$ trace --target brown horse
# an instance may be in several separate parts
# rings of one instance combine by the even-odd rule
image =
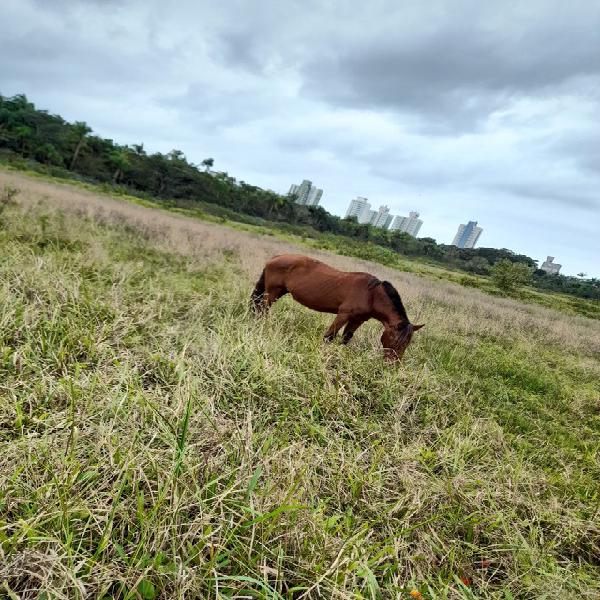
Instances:
[[[289,292],[298,303],[317,311],[337,314],[324,336],[325,341],[332,341],[341,328],[345,326],[342,338],[344,344],[348,343],[357,329],[370,318],[375,318],[385,326],[381,340],[386,356],[391,359],[400,359],[411,340],[413,332],[424,326],[410,323],[398,292],[388,281],[381,281],[369,273],[361,272],[342,272],[319,261],[303,255],[283,254],[274,257],[267,262],[251,296],[253,307],[258,312],[266,312],[273,303]]]

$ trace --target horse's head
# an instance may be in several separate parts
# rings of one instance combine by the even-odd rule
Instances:
[[[411,341],[414,332],[422,328],[424,324],[414,325],[410,323],[404,322],[394,326],[386,327],[381,337],[381,342],[385,350],[385,355],[388,360],[395,361],[400,360]]]

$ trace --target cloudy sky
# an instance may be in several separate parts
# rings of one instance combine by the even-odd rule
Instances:
[[[563,272],[600,276],[600,3],[589,0],[528,0],[524,2],[440,1],[230,0],[225,2],[145,0],[0,0],[0,94],[24,93],[38,106],[71,120],[86,120],[98,134],[123,143],[144,143],[147,151],[183,150],[192,163],[214,156],[216,168],[251,183],[286,193],[290,184],[308,178],[324,189],[322,206],[341,216],[355,195],[367,196],[375,207],[386,203],[395,215],[417,209],[424,221],[420,234],[449,244],[459,224],[475,219],[483,229],[480,246],[505,247],[542,261],[548,253],[564,265]]]

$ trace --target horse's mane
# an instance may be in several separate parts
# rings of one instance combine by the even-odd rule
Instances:
[[[387,281],[383,281],[382,285],[386,293],[392,302],[395,309],[399,316],[404,319],[405,323],[409,325],[409,320],[404,306],[400,297],[397,291],[391,283]]]

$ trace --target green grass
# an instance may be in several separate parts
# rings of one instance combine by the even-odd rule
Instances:
[[[266,320],[256,320],[246,309],[253,280],[235,250],[206,247],[206,252],[168,251],[160,235],[116,219],[97,219],[54,210],[50,202],[4,206],[0,219],[0,543],[0,598],[302,598],[408,598],[413,589],[429,599],[597,598],[600,594],[600,398],[598,394],[600,338],[597,322],[502,300],[425,281],[410,301],[410,314],[419,306],[426,324],[399,367],[389,367],[379,353],[377,323],[361,328],[350,346],[322,345],[321,336],[330,319],[283,299]]]

